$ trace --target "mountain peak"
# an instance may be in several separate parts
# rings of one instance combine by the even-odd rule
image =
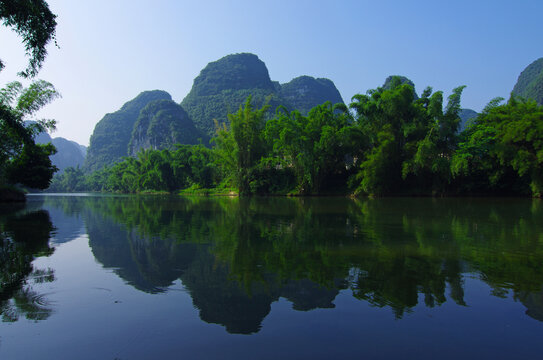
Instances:
[[[195,79],[191,92],[193,95],[200,96],[215,95],[224,90],[237,90],[259,88],[273,90],[274,86],[270,79],[267,67],[256,55],[248,53],[241,53],[228,55],[216,61],[209,63],[200,73]]]

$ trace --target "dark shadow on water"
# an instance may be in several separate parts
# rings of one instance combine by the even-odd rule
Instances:
[[[18,320],[22,317],[35,321],[47,319],[52,314],[52,309],[45,295],[37,293],[33,288],[33,284],[54,281],[54,272],[50,269],[36,269],[31,263],[36,257],[52,255],[54,249],[49,246],[49,241],[54,228],[46,210],[29,210],[23,206],[19,207],[1,208],[0,213],[0,314],[3,322],[13,322]]]

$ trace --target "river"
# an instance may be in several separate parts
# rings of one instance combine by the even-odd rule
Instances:
[[[251,359],[306,358],[423,359],[540,358],[543,351],[543,201],[530,199],[461,198],[447,199],[417,198],[353,199],[341,198],[269,198],[78,195],[29,195],[26,205],[0,205],[0,359]]]

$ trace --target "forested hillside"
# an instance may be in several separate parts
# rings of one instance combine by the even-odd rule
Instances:
[[[128,147],[134,126],[138,118],[140,112],[146,105],[152,101],[162,99],[171,100],[171,96],[167,92],[159,90],[142,92],[135,98],[123,105],[121,109],[113,113],[106,114],[97,124],[91,137],[84,168],[89,172],[101,169],[106,165],[111,165],[119,160],[123,157],[128,155]]]
[[[240,54],[229,55],[208,64],[195,79],[191,90],[181,103],[182,107],[186,110],[197,128],[209,136],[213,136],[216,130],[214,120],[223,123],[227,120],[227,114],[236,111],[239,106],[248,96],[252,94],[253,104],[258,107],[267,102],[275,107],[281,104],[265,64],[256,55],[244,53]]]
[[[314,107],[327,101],[329,101],[334,104],[344,102],[339,92],[331,80],[323,78],[315,78],[308,76],[300,76],[287,83],[280,85],[280,95],[288,108],[297,110],[306,115]]]
[[[140,150],[149,149],[158,150],[165,149],[174,150],[176,144],[202,144],[209,147],[209,140],[216,135],[217,126],[226,123],[228,114],[235,112],[251,95],[253,106],[258,107],[268,104],[270,111],[266,116],[269,120],[278,106],[283,105],[289,110],[299,109],[304,115],[313,107],[327,101],[334,103],[343,103],[342,98],[332,81],[325,79],[317,79],[307,76],[302,76],[282,85],[271,81],[265,64],[255,55],[246,53],[229,55],[208,64],[195,79],[192,89],[179,106],[167,92],[159,90],[143,92],[127,103],[119,110],[104,116],[97,124],[91,137],[84,168],[85,172],[92,172],[114,164],[126,156],[136,156]]]
[[[150,149],[167,149],[174,150],[176,144],[188,144],[195,145],[201,141],[204,145],[209,143],[208,137],[197,130],[188,115],[182,107],[171,100],[156,100],[149,103],[142,109],[134,126],[129,144],[128,152],[130,156],[136,156],[141,150]]]
[[[539,58],[524,69],[519,76],[517,82],[512,91],[514,95],[519,96],[525,99],[531,99],[536,101],[539,105],[543,105],[543,58]]]
[[[266,118],[271,118],[276,108],[280,105],[285,106],[289,111],[295,109],[306,115],[311,108],[327,101],[334,103],[343,103],[342,98],[332,81],[327,79],[317,79],[307,76],[302,76],[282,85],[271,80],[266,66],[255,54],[244,53],[229,55],[208,64],[195,79],[191,90],[181,103],[192,119],[199,130],[211,137],[215,136],[216,130],[215,120],[220,124],[227,122],[227,115],[236,111],[243,102],[251,95],[253,107],[261,107],[266,104],[270,105],[270,112]]]

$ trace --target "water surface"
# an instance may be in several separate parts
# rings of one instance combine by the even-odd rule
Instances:
[[[0,359],[112,359],[243,358],[252,359],[352,357],[370,359],[417,358],[421,359],[540,358],[543,351],[543,202],[529,199],[401,199],[354,200],[339,198],[201,198],[116,196],[30,196],[26,205],[0,205]]]

